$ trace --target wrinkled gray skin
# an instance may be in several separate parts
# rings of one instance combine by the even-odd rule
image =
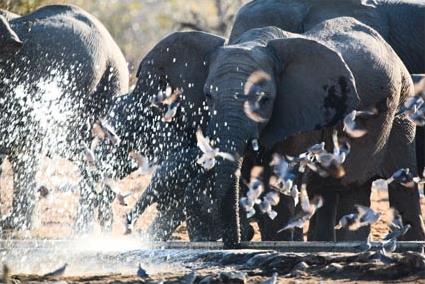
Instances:
[[[375,176],[388,176],[401,167],[415,168],[414,128],[411,122],[403,118],[394,118],[397,108],[413,91],[410,75],[389,45],[372,29],[350,18],[340,18],[324,22],[302,36],[285,32],[277,28],[254,29],[245,33],[230,45],[219,47],[213,53],[210,48],[201,54],[209,70],[188,69],[170,70],[174,57],[180,62],[189,62],[198,58],[193,55],[199,41],[212,47],[204,33],[178,33],[170,35],[166,40],[168,50],[180,49],[178,56],[164,53],[165,46],[158,45],[151,51],[154,58],[162,60],[152,65],[156,72],[163,72],[168,75],[172,87],[179,87],[179,77],[189,78],[202,75],[207,76],[205,81],[190,80],[197,86],[202,86],[212,113],[206,134],[213,139],[220,150],[231,154],[238,158],[237,163],[220,159],[207,180],[213,180],[212,204],[218,204],[218,210],[211,212],[212,217],[220,220],[224,228],[223,239],[227,246],[234,246],[240,241],[239,206],[239,175],[236,174],[241,165],[240,161],[251,139],[259,138],[264,149],[272,149],[276,144],[293,135],[337,125],[350,110],[380,106],[380,115],[366,123],[369,135],[352,141],[352,153],[346,161],[347,175],[340,181],[344,186],[359,186]],[[250,74],[261,69],[274,79],[259,86],[267,96],[261,100],[259,114],[267,120],[260,125],[249,119],[243,112],[244,96],[234,96],[243,94],[243,86]],[[422,221],[420,217],[418,190],[390,190],[390,204],[402,212],[403,218],[412,225],[413,238],[421,239],[423,235]],[[321,141],[321,131],[300,136],[294,144],[299,153],[311,145]],[[205,205],[200,203],[186,207],[188,216],[201,216]],[[367,205],[369,201],[369,192],[364,190],[357,203]],[[335,233],[332,225],[331,232],[333,239]],[[216,37],[210,34],[211,42]],[[364,66],[374,66],[366,70]]]
[[[304,0],[260,0],[250,2],[240,9],[236,17],[229,41],[230,43],[247,30],[254,28],[269,26],[275,26],[291,32],[303,33],[308,31],[317,24],[324,20],[344,16],[353,17],[376,30],[392,47],[401,58],[410,73],[425,73],[425,47],[423,43],[425,39],[425,1],[421,0],[415,1],[383,1],[377,0],[373,1],[357,0],[344,1],[330,0],[320,0],[316,1]],[[417,127],[416,148],[417,166],[418,172],[422,173],[424,166],[424,148],[425,140],[423,127]],[[353,211],[353,204],[341,202],[341,209],[343,205]],[[324,214],[322,219],[318,223],[323,223],[332,218]],[[338,199],[330,192],[326,194],[332,200]],[[324,207],[322,211],[327,210],[329,214],[333,214],[333,209]],[[338,212],[338,218],[343,213]],[[267,235],[274,235],[271,231]],[[268,228],[276,227],[268,225]],[[365,188],[369,185],[365,183]],[[353,203],[357,200],[353,198]]]
[[[205,129],[210,115],[201,86],[188,84],[197,81],[205,81],[206,71],[207,66],[200,59],[204,57],[201,53],[211,44],[211,51],[224,43],[224,39],[205,34],[200,36],[200,43],[205,36],[208,45],[204,46],[200,45],[196,60],[187,61],[188,66],[179,61],[168,66],[176,74],[188,68],[203,70],[200,77],[167,77],[165,72],[154,68],[166,63],[161,61],[162,55],[158,57],[158,47],[149,52],[142,61],[137,74],[138,78],[135,88],[130,94],[118,98],[114,101],[114,105],[107,117],[108,122],[114,127],[122,140],[118,148],[107,144],[101,151],[103,171],[112,177],[121,178],[127,175],[135,169],[131,167],[128,153],[135,150],[156,164],[157,168],[148,187],[127,217],[134,223],[149,205],[157,203],[158,212],[147,233],[153,240],[167,240],[179,224],[187,219],[184,213],[185,203],[195,203],[194,199],[202,197],[208,198],[210,187],[206,186],[203,193],[199,192],[185,193],[186,189],[194,177],[204,171],[195,163],[199,154],[197,149],[195,133],[198,128]],[[179,86],[183,92],[180,107],[172,122],[164,122],[162,119],[167,107],[153,107],[150,101],[160,90],[164,91],[168,85],[173,86]],[[197,224],[189,227],[189,236],[192,241],[211,240],[218,240],[221,236],[221,225],[203,213],[202,224]],[[180,48],[165,50],[170,44],[168,38],[158,44],[161,52],[179,59]],[[105,203],[103,212],[111,212],[111,206]],[[253,231],[244,233],[243,239],[250,239]],[[152,66],[152,60],[157,64]],[[213,207],[214,203],[208,206]]]
[[[0,15],[0,92],[1,96],[0,109],[2,113],[0,120],[0,152],[10,159],[14,175],[14,196],[12,213],[0,223],[2,228],[29,228],[31,224],[31,217],[35,204],[35,175],[41,155],[57,155],[80,162],[81,167],[85,168],[81,148],[82,141],[88,144],[91,139],[89,125],[93,124],[95,120],[106,115],[113,96],[128,92],[129,74],[124,56],[104,26],[95,18],[79,8],[72,6],[51,5],[41,8],[26,16],[18,17],[9,14],[9,21]],[[81,196],[82,206],[79,213],[81,223],[87,215],[92,215],[93,197],[92,189],[86,187],[90,182],[83,178]]]
[[[392,47],[402,60],[411,74],[425,72],[425,37],[425,28],[424,24],[425,14],[425,0],[419,0],[412,1],[406,0],[395,1],[387,0],[348,0],[344,1],[334,0],[255,0],[242,7],[237,14],[229,40],[230,44],[246,31],[255,28],[270,26],[275,26],[290,32],[299,33],[307,32],[319,23],[325,20],[343,16],[352,17],[376,30]]]
[[[256,0],[247,4],[240,9],[236,17],[229,41],[231,43],[246,31],[252,28],[257,28],[269,26],[275,26],[287,31],[297,33],[303,33],[308,31],[313,27],[324,20],[345,16],[353,17],[376,30],[392,47],[404,63],[411,74],[418,73],[425,73],[425,23],[425,0],[419,0],[412,1],[406,0],[397,1],[385,0],[348,0],[344,1],[338,0]],[[422,160],[422,146],[425,142],[423,135],[425,129],[418,127],[417,150],[417,159]],[[423,164],[418,162],[418,171],[423,172]]]

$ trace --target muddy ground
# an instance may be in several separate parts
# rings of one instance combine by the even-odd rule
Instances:
[[[81,241],[78,247],[83,243],[86,249],[81,251],[71,247],[44,250],[17,247],[11,250],[0,250],[1,256],[0,261],[9,263],[13,281],[25,283],[31,282],[36,283],[45,281],[67,283],[147,283],[163,280],[173,283],[181,283],[181,277],[195,269],[197,273],[196,282],[209,283],[242,283],[238,280],[229,280],[229,275],[219,275],[223,272],[245,272],[247,283],[256,283],[267,279],[275,272],[279,273],[279,283],[330,281],[353,282],[388,280],[403,282],[425,282],[425,262],[423,256],[417,253],[394,254],[392,263],[384,263],[380,260],[374,260],[373,253],[365,254],[311,254],[307,255],[256,251],[233,252],[225,253],[220,251],[168,252],[152,250],[147,247],[141,250],[140,238],[134,236],[130,239],[123,237],[123,225],[121,216],[130,209],[149,182],[149,178],[135,174],[115,184],[121,191],[134,193],[127,199],[129,206],[124,207],[114,203],[114,212],[116,217],[112,234],[106,237],[97,226],[94,234]],[[48,196],[39,200],[34,220],[35,227],[32,231],[11,235],[15,239],[61,239],[73,237],[71,224],[74,219],[79,196],[75,189],[79,178],[77,168],[68,161],[45,159],[37,178],[39,185],[45,185],[49,190]],[[3,171],[0,181],[0,190],[1,212],[4,216],[10,209],[12,197],[12,172],[7,160],[3,165]],[[91,261],[89,266],[69,267],[63,277],[47,279],[39,277],[64,262],[85,263],[83,256],[88,257]],[[372,208],[385,213],[389,211],[388,198],[384,192],[372,195]],[[372,229],[372,240],[379,240],[388,230],[384,217]],[[154,215],[156,208],[150,208],[136,224],[136,230],[142,232]],[[144,279],[134,276],[139,261],[150,267],[150,278]],[[173,236],[173,240],[188,240],[183,224]],[[116,262],[110,266],[114,269],[104,269],[110,259],[132,264],[120,266],[120,262]],[[300,270],[293,268],[303,261],[309,266]],[[422,199],[422,208],[425,209],[425,203]],[[114,250],[105,252],[105,247]],[[258,232],[254,240],[259,240]],[[72,261],[67,260],[71,255]]]

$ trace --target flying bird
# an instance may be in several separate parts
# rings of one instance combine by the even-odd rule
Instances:
[[[148,159],[148,158],[142,155],[137,151],[134,151],[134,150],[129,153],[129,157],[136,163],[138,169],[142,175],[144,175],[152,173],[153,168]]]
[[[112,145],[117,146],[121,141],[120,137],[117,134],[114,129],[107,121],[103,119],[100,119],[96,121],[92,127],[92,133],[93,137],[98,138],[102,140],[106,139],[110,141]]]
[[[259,205],[260,211],[263,213],[268,215],[271,220],[275,219],[277,215],[276,211],[272,209],[272,206],[275,206],[279,204],[280,198],[279,194],[275,191],[270,191],[264,196],[262,201]]]
[[[89,148],[84,142],[83,144],[83,154],[86,161],[90,167],[95,167],[96,165],[96,158],[93,149]]]
[[[281,232],[288,229],[292,229],[297,227],[299,228],[303,228],[305,222],[309,220],[316,213],[317,209],[321,208],[323,204],[323,200],[321,196],[315,196],[312,200],[312,202],[310,202],[307,192],[305,184],[301,186],[300,194],[301,212],[297,213],[294,217],[290,219],[288,223],[281,229],[277,233]]]
[[[355,225],[357,220],[358,222],[358,215],[354,213],[349,214],[345,215],[339,220],[339,221],[337,225],[336,224],[335,229],[340,230],[338,229],[346,228],[350,229],[350,227],[353,227],[354,223]]]
[[[360,138],[367,134],[367,130],[361,127],[358,122],[357,120],[360,119],[364,120],[377,115],[378,113],[377,109],[373,109],[369,111],[360,111],[354,110],[345,117],[343,121],[344,128],[343,129],[350,137],[355,138]]]
[[[420,126],[424,126],[425,124],[425,97],[422,88],[416,90],[416,95],[408,98],[403,105],[397,115],[404,115],[406,116],[417,125]],[[425,80],[422,80],[423,83]],[[421,85],[425,85],[424,83]]]
[[[196,133],[197,141],[197,145],[202,152],[203,153],[199,159],[197,160],[197,164],[201,165],[205,170],[210,170],[215,167],[217,157],[220,157],[227,160],[231,161],[235,161],[235,159],[231,154],[222,152],[217,148],[213,148],[210,143],[210,139],[209,138],[204,136],[201,129],[197,129],[199,130]]]
[[[271,76],[263,71],[259,70],[252,73],[248,78],[244,86],[244,94],[247,99],[244,104],[244,111],[248,118],[249,118],[255,122],[259,123],[263,123],[267,120],[260,114],[261,108],[260,102],[265,99],[267,95],[262,89],[261,84],[267,81],[271,81]]]
[[[249,184],[247,184],[248,190],[246,197],[242,197],[240,200],[240,203],[247,213],[247,218],[251,218],[256,212],[254,206],[261,203],[260,197],[264,190],[264,185],[260,178],[260,176],[263,170],[263,167],[256,166],[251,169],[251,176]]]
[[[293,168],[287,160],[283,157],[275,153],[270,164],[273,168],[273,172],[274,174],[270,177],[269,181],[269,185],[274,189],[280,192],[285,195],[290,196],[292,195],[291,190],[293,186],[293,182],[296,177],[296,174]]]
[[[43,277],[58,277],[64,275],[66,269],[68,265],[66,262],[63,266],[53,271],[43,275]]]
[[[124,200],[127,198],[133,194],[134,193],[127,193],[125,194],[120,192],[117,188],[113,186],[107,181],[106,184],[107,187],[113,192],[115,196],[115,200],[117,201],[119,205],[124,206],[128,206],[127,202]]]
[[[378,212],[376,212],[372,209],[368,207],[360,205],[355,205],[356,208],[358,212],[359,223],[359,227],[358,228],[376,223],[379,219],[381,214]]]
[[[292,197],[294,201],[294,205],[295,207],[297,206],[299,202],[299,198],[300,194],[298,188],[298,186],[296,185],[294,185],[291,190],[291,197]]]
[[[392,209],[391,216],[392,214],[392,219],[390,222],[389,226],[390,232],[384,237],[384,241],[387,241],[393,239],[397,239],[402,236],[403,236],[410,230],[411,226],[412,225],[408,224],[404,225],[403,223],[402,216],[394,209]]]
[[[169,105],[168,106],[167,110],[165,113],[163,117],[163,121],[168,123],[172,122],[177,113],[177,111],[180,106],[180,102],[175,102]]]
[[[181,89],[177,88],[173,90],[172,86],[167,86],[165,90],[166,91],[160,90],[156,96],[155,96],[150,100],[151,106],[155,107],[160,108],[161,105],[167,105],[169,106],[174,103],[178,101],[183,93]]]
[[[343,216],[335,227],[338,231],[339,229],[346,228],[352,231],[358,230],[359,228],[376,223],[380,217],[380,213],[377,213],[370,208],[363,206],[359,205],[355,205],[357,213],[353,213]]]
[[[345,170],[343,166],[344,162],[345,162],[346,158],[350,152],[351,148],[350,144],[346,141],[340,144],[337,131],[334,131],[332,136],[333,146],[333,152],[328,152],[324,150],[324,142],[321,149],[315,152],[311,152],[314,156],[320,166],[319,169],[322,168],[326,173],[325,175],[321,174],[321,176],[325,176],[330,175],[336,178],[342,178],[345,174]]]

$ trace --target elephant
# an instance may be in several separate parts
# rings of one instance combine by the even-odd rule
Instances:
[[[35,176],[40,158],[45,155],[59,155],[64,158],[79,162],[81,170],[87,169],[82,152],[82,144],[91,141],[90,127],[97,119],[106,115],[114,96],[128,93],[129,75],[126,60],[120,49],[104,26],[93,16],[78,7],[65,5],[52,5],[42,7],[26,16],[0,16],[0,87],[2,116],[0,120],[0,150],[2,158],[7,156],[11,162],[13,173],[14,195],[12,212],[1,221],[1,229],[31,229],[31,218],[36,201],[35,193],[36,189]],[[83,204],[80,216],[86,216],[93,204],[87,204],[93,194],[91,188],[82,187],[81,200]],[[81,187],[88,182],[84,178]]]
[[[205,128],[211,115],[200,86],[190,84],[192,78],[180,77],[178,84],[175,78],[155,70],[156,66],[151,63],[160,63],[157,56],[159,48],[155,48],[141,61],[137,74],[138,79],[133,90],[129,94],[116,98],[111,109],[105,118],[116,131],[121,140],[119,147],[108,145],[99,148],[99,155],[101,162],[101,172],[112,178],[122,178],[137,169],[131,166],[129,155],[131,151],[136,151],[156,166],[151,182],[141,196],[135,206],[126,216],[128,222],[134,223],[148,206],[156,202],[158,211],[146,234],[154,240],[167,241],[178,225],[185,221],[184,204],[191,201],[191,197],[207,196],[207,192],[188,195],[184,192],[194,176],[202,170],[195,164],[198,154],[196,150],[196,130]],[[167,107],[160,105],[153,105],[152,100],[157,96],[158,92],[165,92],[167,88],[174,85],[179,85],[178,89],[182,94],[179,100],[179,110],[171,121],[164,121],[163,117]],[[220,238],[220,225],[204,216],[203,223],[203,234],[198,234],[189,228],[189,236],[192,241],[211,240],[216,240]],[[178,58],[179,49],[165,49],[169,44],[166,39],[157,45],[165,47],[159,52]],[[206,65],[202,62],[189,62],[185,68],[204,69]],[[242,238],[247,240],[252,238],[253,229],[247,225]],[[223,45],[224,39],[220,37],[215,37],[211,49]],[[115,196],[110,193],[110,198],[104,205],[104,211],[111,212],[110,203]],[[175,69],[169,71],[178,75],[181,71],[181,64],[174,64]],[[205,48],[200,44],[199,48],[202,52]],[[206,79],[201,76],[200,81]],[[209,39],[209,35],[204,36]]]
[[[198,32],[173,33],[152,49],[149,59],[155,74],[165,74],[173,88],[178,88],[188,82],[199,88],[206,97],[209,108],[212,112],[206,131],[206,136],[210,137],[220,151],[233,155],[235,162],[218,158],[215,167],[209,172],[202,172],[189,183],[188,192],[199,187],[199,183],[205,180],[213,183],[212,201],[218,209],[209,213],[213,219],[218,219],[223,227],[222,237],[226,247],[236,247],[240,241],[239,204],[239,173],[243,155],[251,139],[258,139],[264,149],[272,149],[276,144],[293,137],[294,152],[304,151],[307,147],[321,141],[322,134],[340,127],[345,115],[355,109],[365,109],[376,106],[380,111],[377,117],[367,122],[368,135],[351,141],[351,152],[345,164],[347,174],[335,185],[339,188],[341,203],[352,197],[347,188],[356,188],[356,197],[359,204],[369,205],[370,186],[364,186],[375,176],[388,176],[401,167],[415,169],[414,128],[412,122],[402,117],[395,117],[398,108],[408,96],[413,95],[413,85],[409,72],[395,52],[376,31],[352,18],[342,17],[322,22],[303,35],[290,33],[273,26],[248,30],[232,43],[214,48],[216,36]],[[417,189],[408,190],[396,185],[390,191],[390,202],[402,215],[404,220],[413,226],[407,239],[423,239],[424,233]],[[244,85],[250,75],[259,70],[271,78],[254,86],[260,93],[257,112],[261,117],[261,122],[257,122],[246,115],[244,108],[245,102],[255,94],[244,95]],[[200,216],[205,215],[201,201],[185,207],[187,216]],[[335,239],[334,223],[330,227],[316,229],[321,235],[316,238]],[[205,62],[205,68],[185,68],[185,64],[172,65],[176,62]],[[369,230],[364,230],[360,238],[366,239]],[[207,48],[200,52],[199,41]],[[365,158],[369,163],[364,166]],[[365,70],[364,66],[372,66]]]
[[[414,1],[404,0],[400,1],[376,0],[349,0],[345,1],[333,0],[256,0],[246,4],[238,11],[230,35],[229,40],[230,44],[246,31],[252,28],[258,28],[268,26],[275,26],[287,31],[297,33],[303,33],[308,31],[319,23],[325,20],[343,16],[353,17],[374,29],[384,38],[400,57],[411,74],[420,73],[425,73],[425,24],[425,0]],[[423,159],[421,146],[425,143],[422,133],[425,131],[423,127],[418,127],[417,160]],[[423,172],[424,164],[418,163],[418,171]]]

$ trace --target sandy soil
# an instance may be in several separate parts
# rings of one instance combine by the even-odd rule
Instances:
[[[71,236],[71,225],[74,219],[79,196],[75,189],[79,177],[77,168],[71,163],[67,161],[45,159],[37,176],[37,184],[46,186],[49,190],[48,198],[41,198],[38,203],[34,221],[35,226],[32,231],[12,236],[16,238],[38,238],[57,239]],[[129,206],[124,207],[114,202],[114,215],[118,216],[115,220],[112,235],[122,237],[123,227],[121,216],[132,207],[149,182],[149,178],[136,175],[132,175],[116,183],[123,192],[129,192],[134,193],[127,199]],[[0,182],[0,204],[1,214],[5,215],[10,210],[12,197],[12,173],[10,165],[7,161],[2,165],[3,170]],[[64,280],[69,283],[85,282],[100,283],[119,281],[123,283],[135,283],[136,279],[140,284],[144,281],[132,276],[116,275],[72,277]],[[372,208],[384,213],[388,212],[388,197],[383,193],[372,195]],[[372,239],[379,240],[387,231],[387,226],[384,218],[372,227]],[[143,230],[151,221],[155,213],[155,208],[151,207],[139,220],[136,226],[136,230]],[[173,235],[174,240],[188,240],[184,224]],[[14,278],[22,282],[43,280],[35,276],[21,275]],[[175,275],[170,274],[164,275],[158,274],[156,279],[168,278],[166,280],[179,282]],[[251,273],[249,283],[255,283],[261,279],[265,279],[264,275],[260,276]],[[300,279],[308,282],[313,282],[324,278],[311,276]],[[284,279],[278,283],[292,282],[290,279]],[[199,272],[205,275],[212,272],[207,270]],[[425,209],[425,201],[421,200],[423,212]],[[254,240],[260,240],[258,231]],[[100,227],[96,231],[100,233]],[[339,281],[344,279],[333,279]]]

